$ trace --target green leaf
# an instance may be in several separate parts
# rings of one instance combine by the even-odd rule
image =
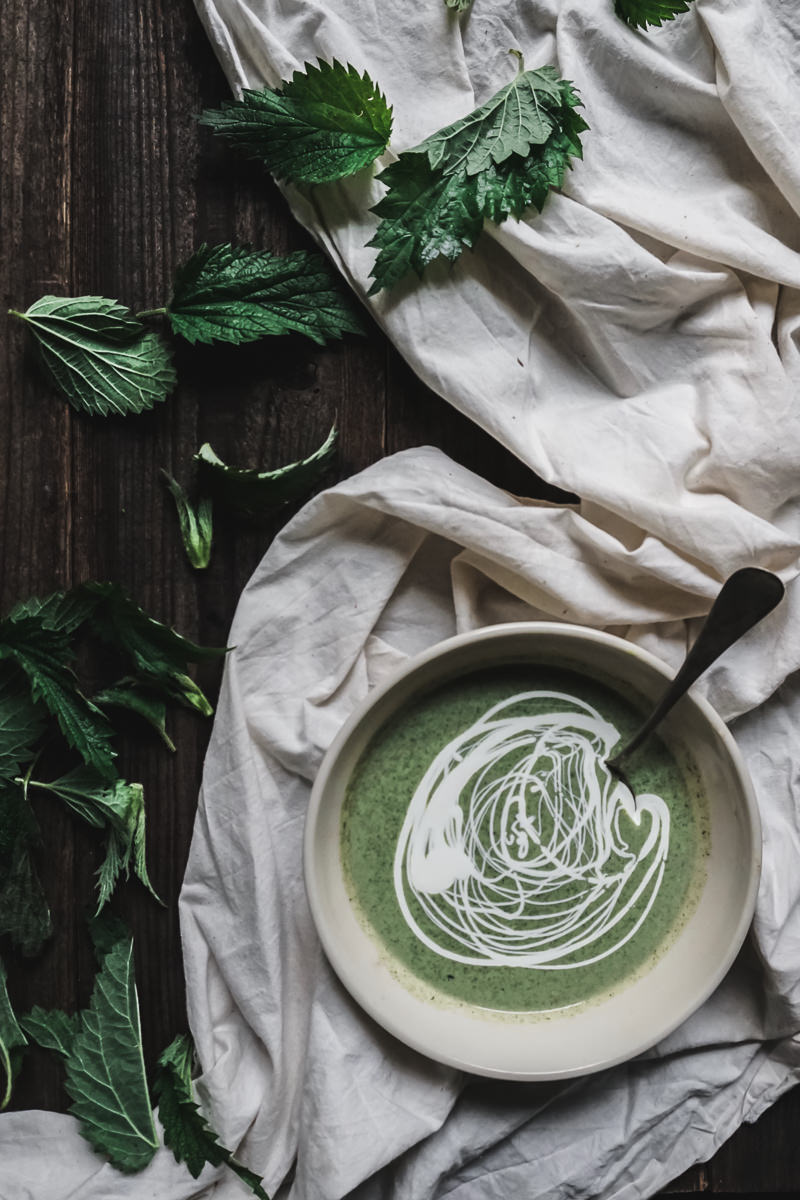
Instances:
[[[28,844],[20,839],[7,870],[0,877],[0,934],[8,935],[15,946],[24,955],[30,957],[39,953],[44,943],[52,935],[52,925],[49,908],[31,858]]]
[[[72,649],[67,636],[62,630],[46,627],[40,614],[33,616],[20,616],[0,622],[0,660],[10,660],[17,664],[27,676],[34,701],[39,699],[55,717],[67,742],[78,751],[86,763],[106,774],[112,773],[115,753],[111,745],[113,730],[99,709],[81,693],[69,664],[72,658]]]
[[[206,1164],[218,1166],[226,1162],[260,1200],[269,1200],[259,1177],[236,1161],[228,1150],[219,1144],[216,1133],[207,1125],[194,1100],[191,1077],[194,1054],[191,1039],[186,1035],[179,1035],[160,1056],[154,1083],[154,1093],[159,1103],[159,1118],[163,1127],[165,1144],[171,1149],[177,1162],[184,1162],[193,1178],[198,1178]]]
[[[98,1152],[107,1154],[114,1166],[125,1172],[140,1171],[150,1162],[159,1145],[150,1105],[142,1050],[140,1016],[134,977],[132,937],[124,935],[107,947],[101,944],[102,964],[96,977],[89,1007],[80,1014],[80,1029],[74,1037],[66,1062],[66,1089],[73,1101],[70,1110],[80,1121],[83,1134]]]
[[[77,410],[99,415],[138,413],[165,399],[175,386],[175,376],[168,348],[158,335],[149,331],[124,307],[114,300],[93,296],[70,298],[46,296],[38,300],[24,313],[9,310],[26,323],[34,338],[39,361],[50,380]]]
[[[213,531],[212,502],[207,498],[201,498],[194,509],[185,490],[175,479],[162,469],[162,475],[176,504],[182,541],[191,565],[196,569],[205,569],[209,564],[212,545]]]
[[[23,788],[9,781],[0,780],[0,934],[8,935],[16,947],[25,955],[36,954],[51,932],[50,915],[31,857],[31,850],[40,842],[39,830]]]
[[[523,71],[489,100],[470,114],[430,136],[417,148],[417,152],[425,152],[432,168],[448,174],[458,173],[464,166],[469,177],[485,170],[492,163],[499,165],[515,154],[524,157],[528,155],[532,146],[544,144],[557,125],[562,99],[559,76],[551,66],[537,70]]]
[[[38,834],[38,828],[22,787],[11,781],[4,780],[0,782],[0,877],[10,867],[21,840],[26,845],[36,841]]]
[[[132,865],[137,876],[154,897],[158,899],[149,879],[145,858],[145,810],[142,784],[116,779],[111,781],[91,768],[84,765],[51,782],[31,780],[28,785],[49,791],[65,801],[71,809],[93,827],[109,829],[105,859],[98,872],[99,880],[98,912],[102,909],[112,893],[122,871],[128,877]]]
[[[195,456],[199,472],[200,489],[212,495],[215,501],[238,517],[252,519],[268,516],[283,504],[292,502],[305,495],[318,481],[333,459],[337,434],[334,426],[320,447],[308,457],[271,471],[266,471],[228,466],[217,456],[209,444],[204,444]]]
[[[27,957],[36,954],[52,931],[49,909],[31,858],[32,848],[39,842],[39,830],[22,788],[9,782],[0,782],[0,935],[8,935],[16,947]]]
[[[168,313],[173,330],[193,343],[219,341],[240,344],[267,336],[298,332],[321,344],[331,338],[340,338],[345,332],[364,333],[363,326],[335,271],[321,254],[299,251],[282,256],[225,245],[213,247],[203,245],[178,272]]]
[[[10,1100],[13,1081],[19,1068],[22,1050],[27,1044],[27,1040],[15,1017],[6,988],[6,974],[2,961],[0,961],[0,1110],[4,1109]]]
[[[466,12],[471,8],[472,0],[444,0],[445,6],[460,13]]]
[[[13,622],[29,617],[35,617],[43,628],[60,631],[68,634],[74,632],[90,618],[97,604],[97,599],[79,586],[68,591],[58,591],[41,598],[31,597],[19,602],[9,613],[7,619]]]
[[[107,840],[105,857],[97,873],[98,879],[98,903],[94,915],[100,914],[113,893],[121,873],[125,865],[122,851],[117,837],[112,833]]]
[[[207,716],[214,711],[200,688],[186,673],[187,664],[216,658],[227,653],[225,648],[201,647],[149,616],[115,584],[94,582],[83,585],[100,599],[93,624],[93,632],[102,639],[129,655],[134,664],[141,684]]]
[[[34,1042],[44,1049],[56,1052],[64,1058],[68,1057],[71,1052],[74,1039],[80,1029],[80,1020],[77,1014],[69,1015],[59,1009],[45,1010],[39,1006],[34,1006],[29,1013],[21,1015],[18,1021],[30,1040]]]
[[[0,780],[13,780],[20,772],[23,763],[31,760],[34,755],[34,746],[45,728],[45,712],[31,697],[31,688],[25,673],[13,662],[1,662],[0,667]]]
[[[119,707],[138,714],[155,729],[168,749],[175,752],[175,745],[166,731],[166,703],[161,697],[148,689],[141,686],[132,678],[126,676],[116,684],[93,695],[93,702],[103,709],[110,707]]]
[[[122,918],[109,910],[104,910],[104,912],[89,919],[88,926],[98,965],[102,966],[106,956],[110,952],[121,942],[131,937],[127,926]]]
[[[483,228],[484,216],[479,190],[482,184],[481,176],[468,178],[465,168],[457,175],[442,175],[432,170],[426,154],[407,152],[381,174],[381,180],[390,189],[374,210],[382,219],[369,245],[380,249],[372,271],[374,281],[369,294],[392,287],[412,269],[420,277],[426,266],[441,256],[454,262],[466,247],[473,247]]]
[[[136,876],[158,902],[163,903],[151,884],[146,865],[146,828],[143,786],[137,783],[131,784],[119,781],[112,793],[101,797],[107,806],[110,826],[105,858],[98,872],[99,888],[97,914],[101,911],[113,892],[120,874],[123,870],[127,879],[132,865]]]
[[[677,15],[688,11],[691,0],[615,0],[615,13],[633,28],[644,28],[648,26],[661,26],[662,22],[674,19]]]
[[[386,148],[391,134],[392,113],[379,89],[366,74],[360,75],[354,67],[336,62],[305,63],[305,74],[299,71],[278,90],[243,91],[240,100],[223,104],[222,109],[205,111],[199,120],[253,157],[258,158],[279,178],[294,182],[321,183],[337,180],[370,165]]]
[[[382,219],[369,245],[380,250],[372,271],[374,282],[370,295],[395,284],[412,269],[419,276],[437,257],[455,261],[466,248],[473,248],[487,218],[498,224],[511,215],[519,217],[531,206],[541,211],[551,189],[561,186],[572,157],[581,157],[580,134],[588,127],[575,110],[581,103],[570,82],[558,78],[553,68],[547,67],[520,73],[514,81],[472,114],[436,133],[415,148],[404,153],[378,176],[389,190],[373,210]]]

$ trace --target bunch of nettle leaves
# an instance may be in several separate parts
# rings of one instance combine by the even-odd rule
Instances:
[[[99,966],[89,1007],[76,1015],[37,1008],[17,1018],[11,1007],[0,962],[0,1108],[6,1105],[29,1038],[62,1057],[73,1111],[90,1143],[122,1171],[141,1170],[159,1146],[143,1059],[131,935],[103,909],[120,877],[132,871],[152,893],[145,860],[145,812],[142,786],[120,778],[115,767],[113,712],[128,709],[148,721],[171,749],[164,722],[168,700],[209,716],[211,707],[186,666],[225,652],[197,646],[151,618],[113,583],[87,583],[66,592],[18,604],[0,624],[0,932],[24,954],[36,954],[50,932],[50,916],[35,867],[38,831],[29,799],[32,790],[43,789],[105,835],[105,855],[98,872],[98,904],[91,930]],[[203,245],[178,272],[168,304],[136,315],[113,299],[43,297],[17,316],[28,325],[45,375],[76,408],[91,414],[136,414],[165,399],[176,383],[168,343],[143,320],[165,317],[173,333],[193,342],[240,343],[296,331],[319,343],[362,329],[360,317],[325,258],[307,251],[280,256],[243,247]],[[420,276],[435,259],[454,261],[479,238],[485,219],[496,223],[543,206],[551,189],[560,187],[587,125],[576,110],[582,104],[572,85],[549,66],[526,71],[520,55],[517,76],[479,108],[401,154],[377,176],[387,192],[372,210],[379,222],[369,245],[377,249],[369,295],[394,286],[410,272]],[[202,122],[266,165],[277,178],[302,188],[330,184],[369,167],[388,147],[393,114],[378,86],[350,66],[319,61],[275,90],[244,91],[240,99],[201,116]],[[227,466],[207,444],[197,452],[196,501],[168,475],[188,556],[196,568],[209,563],[214,501],[245,517],[258,516],[309,491],[332,459],[335,430],[310,457],[272,472]],[[184,1035],[163,1051],[152,1089],[166,1143],[196,1178],[206,1163],[229,1164],[256,1195],[267,1198],[259,1180],[218,1143],[195,1104],[192,1089],[193,1046]],[[80,642],[101,641],[124,666],[124,674],[89,697],[81,690],[73,666]],[[635,28],[658,24],[688,10],[688,0],[615,0],[616,13]],[[67,753],[76,765],[49,779],[46,765]],[[471,0],[444,0],[456,12],[466,12]]]

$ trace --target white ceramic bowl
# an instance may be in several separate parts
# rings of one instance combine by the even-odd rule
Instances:
[[[440,643],[407,663],[391,680],[374,690],[348,719],[323,760],[312,791],[305,836],[305,880],[312,913],[327,958],[347,989],[374,1019],[403,1042],[431,1058],[478,1074],[517,1080],[556,1079],[592,1072],[637,1055],[662,1039],[704,1002],[728,971],[746,935],[754,908],[761,861],[761,829],[752,785],[736,745],[721,719],[701,696],[691,693],[682,699],[659,729],[659,736],[675,749],[688,748],[698,770],[710,809],[711,842],[706,879],[695,910],[649,971],[606,999],[547,1015],[497,1017],[479,1007],[431,1000],[403,981],[403,973],[358,917],[347,895],[340,852],[340,814],[350,774],[373,735],[396,710],[432,687],[481,668],[530,662],[566,668],[613,682],[623,696],[629,689],[655,702],[673,671],[656,657],[619,638],[581,627],[546,623],[517,623],[481,629]]]

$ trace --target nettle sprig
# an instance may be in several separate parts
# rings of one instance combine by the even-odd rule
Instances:
[[[226,649],[199,646],[153,618],[116,584],[92,581],[71,589],[21,601],[0,622],[0,935],[25,956],[37,954],[53,928],[36,861],[41,838],[31,801],[37,791],[65,804],[76,818],[105,833],[104,857],[97,873],[97,910],[89,925],[99,966],[88,1008],[75,1014],[37,1008],[16,1016],[8,994],[5,968],[0,960],[0,1109],[5,1108],[31,1042],[62,1058],[71,1107],[87,1140],[119,1170],[133,1173],[148,1165],[160,1145],[152,1104],[157,1099],[164,1142],[196,1178],[207,1163],[228,1165],[260,1200],[268,1200],[259,1179],[221,1145],[196,1106],[191,1085],[193,1048],[187,1035],[177,1039],[163,1052],[151,1090],[145,1070],[131,934],[106,906],[119,880],[132,871],[154,896],[145,861],[145,805],[142,785],[119,777],[114,714],[125,709],[149,722],[170,749],[175,749],[165,730],[166,706],[173,701],[206,717],[213,712],[206,695],[188,673],[189,664],[220,658]],[[96,642],[127,673],[89,695],[74,671],[79,645],[85,638]]]
[[[240,522],[256,525],[270,518],[280,509],[305,497],[330,468],[335,456],[337,432],[333,426],[322,444],[307,457],[274,469],[244,468],[226,464],[206,442],[194,456],[195,480],[192,489],[193,498],[181,484],[163,469],[162,474],[175,502],[183,545],[191,565],[198,570],[208,566],[211,555],[213,535],[213,512],[218,506]]]
[[[115,713],[127,709],[150,723],[168,747],[174,749],[165,729],[166,705],[172,701],[207,717],[213,711],[207,697],[188,673],[188,664],[216,659],[226,651],[197,645],[149,616],[117,584],[92,582],[42,598],[31,598],[15,606],[0,623],[0,930],[23,955],[36,954],[51,931],[51,917],[35,864],[40,835],[30,800],[37,793],[46,793],[67,806],[76,817],[105,834],[105,855],[98,871],[97,912],[105,906],[119,879],[132,871],[153,894],[145,862],[145,802],[142,784],[121,779],[117,769]],[[86,639],[111,652],[113,661],[123,663],[124,674],[89,696],[74,671],[79,647]],[[47,772],[46,764],[56,758],[60,773]]]
[[[115,300],[95,296],[69,297],[44,296],[23,312],[11,309],[10,314],[24,322],[32,337],[38,362],[50,382],[78,410],[94,415],[129,415],[147,410],[167,398],[177,383],[170,347],[162,336],[144,325],[145,318],[164,316],[173,332],[191,344],[221,342],[237,345],[270,336],[299,333],[320,344],[349,333],[363,334],[364,327],[356,307],[330,264],[320,253],[302,251],[281,255],[225,244],[212,247],[203,244],[177,272],[168,304],[136,314]]]
[[[525,72],[520,54],[520,74],[483,105],[403,154],[377,176],[389,191],[373,210],[381,221],[369,244],[380,251],[373,269],[371,294],[393,286],[411,270],[419,275],[437,257],[455,261],[466,248],[473,248],[487,219],[499,224],[511,214],[518,218],[531,208],[541,209],[550,191],[561,186],[571,158],[581,156],[580,135],[588,126],[574,110],[582,103],[570,82],[561,80],[553,66]],[[378,87],[352,67],[335,63],[308,64],[279,88],[243,92],[240,99],[203,114],[200,121],[264,164],[277,178],[305,186],[332,183],[369,166],[388,146],[393,115]]]
[[[582,103],[570,82],[559,78],[556,69],[548,66],[526,71],[520,54],[518,76],[470,114],[429,136],[421,144],[403,153],[377,177],[388,192],[372,211],[382,219],[369,245],[380,251],[372,270],[371,295],[394,285],[411,270],[421,277],[426,267],[439,257],[455,262],[465,248],[473,248],[487,219],[499,225],[510,215],[520,218],[530,207],[541,211],[551,190],[561,187],[572,157],[582,158],[580,135],[589,127],[576,110]]]
[[[4,968],[0,962],[0,1108],[5,1106],[29,1045],[33,1043],[63,1061],[65,1089],[71,1100],[69,1111],[79,1120],[81,1133],[95,1150],[125,1174],[144,1170],[161,1145],[153,1109],[156,1101],[164,1142],[179,1163],[183,1163],[196,1179],[207,1164],[228,1166],[259,1200],[269,1200],[259,1177],[236,1160],[220,1143],[198,1108],[193,1091],[194,1047],[188,1034],[176,1037],[161,1055],[151,1085],[145,1067],[138,995],[135,979],[133,939],[120,919],[106,912],[89,923],[98,966],[88,1007],[74,1014],[35,1007],[17,1018],[8,997]]]

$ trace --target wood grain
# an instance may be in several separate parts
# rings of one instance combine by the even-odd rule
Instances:
[[[203,642],[223,645],[239,593],[287,512],[266,531],[242,530],[221,522],[212,566],[195,574],[182,554],[174,512],[158,475],[162,466],[188,483],[192,454],[206,440],[231,463],[274,466],[307,453],[321,441],[335,418],[340,431],[339,476],[347,476],[388,453],[425,442],[439,446],[459,461],[515,493],[559,499],[520,463],[421,385],[376,328],[368,338],[318,350],[298,338],[276,339],[237,350],[176,347],[179,389],[159,410],[132,419],[91,419],[73,412],[37,375],[19,323],[2,322],[0,418],[0,605],[3,611],[20,598],[93,578],[118,580],[154,615]],[[203,241],[245,241],[280,252],[311,245],[307,236],[291,219],[279,191],[263,171],[236,158],[193,119],[202,108],[217,105],[229,92],[189,0],[139,0],[135,5],[96,0],[5,0],[0,9],[0,102],[3,169],[0,173],[0,281],[5,307],[23,308],[44,293],[109,295],[140,309],[164,304],[175,268]],[[178,752],[172,756],[131,722],[122,750],[121,771],[145,785],[149,809],[148,853],[154,884],[166,903],[162,909],[132,883],[117,902],[134,929],[147,1064],[186,1022],[176,902],[187,854],[209,724],[181,710],[170,717]],[[94,969],[83,921],[100,855],[99,842],[51,802],[36,802],[45,837],[46,885],[57,933],[40,959],[29,963],[7,954],[12,998],[20,1011],[34,1002],[73,1010],[87,1001]],[[794,1193],[800,1180],[797,1127],[800,1101],[794,1093],[726,1145],[708,1167],[694,1169],[673,1184],[670,1194],[700,1191],[754,1196]],[[15,1107],[66,1108],[58,1064],[34,1051],[17,1085]],[[202,682],[215,693],[220,668],[204,668]]]

